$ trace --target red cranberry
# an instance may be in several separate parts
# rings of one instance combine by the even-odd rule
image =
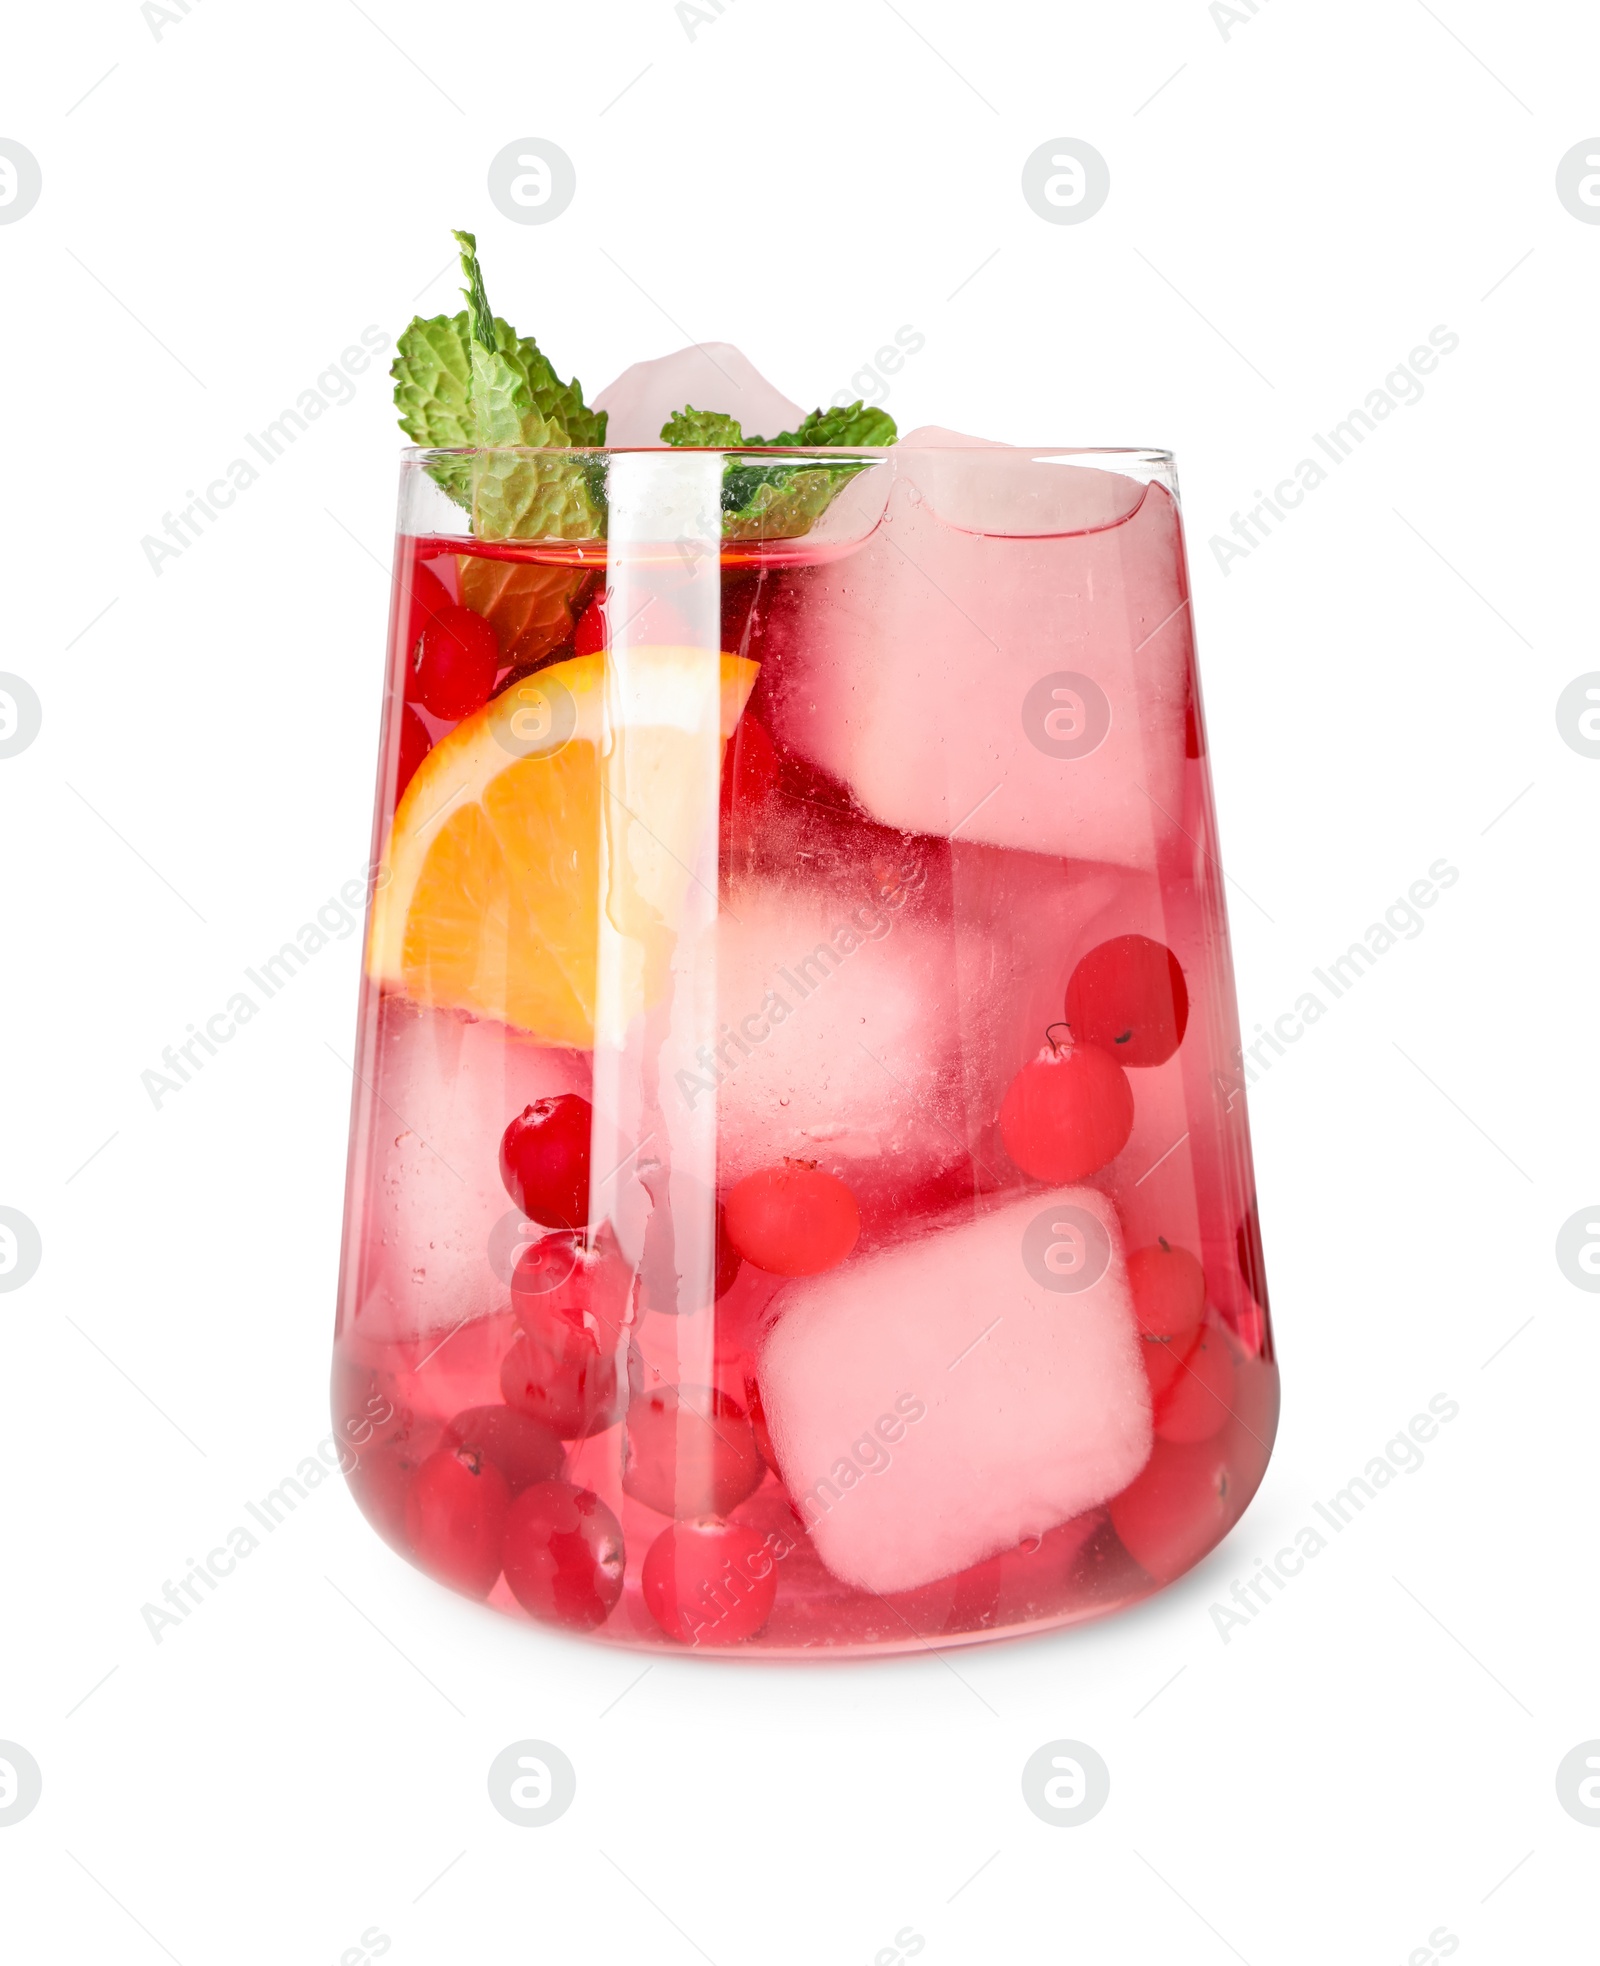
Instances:
[[[1135,1481],[1109,1503],[1113,1526],[1127,1551],[1158,1584],[1182,1574],[1215,1546],[1240,1515],[1250,1490],[1242,1483],[1226,1438],[1191,1444],[1156,1442],[1150,1460]]]
[[[471,609],[453,606],[430,618],[424,625],[409,670],[407,694],[435,716],[456,722],[480,709],[488,701],[500,663],[498,644],[490,624]]]
[[[545,1425],[562,1440],[584,1437],[616,1424],[627,1403],[627,1380],[621,1356],[631,1307],[632,1272],[611,1241],[591,1251],[576,1251],[572,1269],[552,1286],[547,1247],[566,1238],[546,1238],[523,1253],[512,1278],[512,1309],[522,1332],[503,1362],[500,1385],[507,1404]]]
[[[745,1177],[727,1195],[724,1213],[728,1238],[737,1252],[760,1269],[789,1277],[813,1275],[834,1267],[850,1253],[860,1233],[860,1217],[853,1193],[843,1181],[807,1163],[791,1160]]]
[[[1183,1364],[1198,1342],[1197,1334],[1193,1333],[1182,1339],[1160,1338],[1141,1333],[1140,1349],[1150,1392],[1153,1410],[1157,1409],[1179,1374]]]
[[[577,622],[573,638],[574,653],[579,656],[603,652],[607,644],[608,633],[603,590],[589,604]]]
[[[404,610],[403,651],[408,662],[414,652],[419,637],[427,621],[454,606],[446,586],[431,569],[420,561],[414,559],[402,580],[401,604]]]
[[[576,1630],[588,1630],[604,1622],[623,1593],[625,1554],[622,1529],[611,1509],[593,1492],[561,1480],[548,1480],[526,1489],[510,1506],[504,1537],[504,1569],[507,1584],[520,1603],[535,1617]]]
[[[711,1388],[666,1386],[636,1397],[628,1410],[622,1483],[625,1494],[662,1514],[685,1518],[726,1515],[759,1486],[766,1472],[749,1417],[735,1399]]]
[[[1163,1237],[1156,1244],[1130,1252],[1127,1258],[1127,1273],[1136,1316],[1141,1332],[1150,1337],[1187,1340],[1199,1326],[1205,1311],[1205,1279],[1202,1264],[1187,1250],[1171,1245]]]
[[[719,1206],[717,1214],[715,1246],[715,1298],[720,1299],[731,1289],[742,1268],[742,1258],[728,1236],[724,1209]]]
[[[1105,1048],[1122,1066],[1159,1066],[1179,1048],[1188,1018],[1188,995],[1182,969],[1172,950],[1142,935],[1132,934],[1110,939],[1089,952],[1074,969],[1066,991],[1065,1016],[1076,1042]]]
[[[407,788],[416,771],[431,748],[432,741],[426,727],[414,709],[407,703],[402,707],[397,752],[396,779],[394,798],[397,804]]]
[[[770,1437],[760,1396],[758,1382],[753,1372],[746,1372],[745,1379],[746,1404],[758,1449],[766,1466],[777,1472],[778,1464]]]
[[[1214,1326],[1203,1331],[1193,1349],[1189,1351],[1155,1410],[1154,1425],[1157,1438],[1177,1443],[1196,1443],[1212,1438],[1228,1424],[1234,1388],[1234,1367],[1225,1338]]]
[[[760,1531],[708,1518],[671,1524],[652,1544],[642,1566],[641,1584],[645,1603],[655,1621],[668,1636],[686,1645],[722,1645],[753,1638],[766,1624],[776,1596],[777,1580],[774,1555]]]
[[[1058,1185],[1084,1180],[1120,1153],[1131,1133],[1134,1114],[1133,1094],[1125,1073],[1113,1058],[1088,1043],[1047,1048],[1013,1078],[1000,1108],[999,1125],[1005,1149],[1019,1169],[1036,1179]]]
[[[500,1573],[503,1537],[510,1496],[505,1478],[493,1463],[472,1448],[444,1448],[427,1457],[415,1471],[405,1501],[406,1538],[419,1563],[435,1576],[468,1595],[486,1597]]]
[[[500,1470],[513,1497],[533,1484],[545,1482],[560,1474],[564,1461],[564,1450],[558,1437],[544,1424],[503,1404],[471,1408],[458,1413],[445,1429],[443,1445],[448,1448],[471,1448]]]
[[[588,1219],[592,1109],[588,1101],[574,1093],[536,1100],[506,1127],[499,1150],[500,1173],[508,1193],[526,1215],[548,1227],[575,1230],[583,1228]]]

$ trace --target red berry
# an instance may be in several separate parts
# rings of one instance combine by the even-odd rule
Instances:
[[[746,1403],[759,1452],[767,1466],[776,1472],[778,1465],[774,1449],[771,1441],[760,1396],[758,1382],[753,1372],[747,1372],[745,1376]]]
[[[764,1536],[755,1529],[709,1519],[674,1523],[657,1538],[645,1556],[641,1579],[643,1597],[652,1616],[669,1637],[687,1645],[718,1645],[735,1643],[755,1636],[767,1622],[777,1593],[775,1558]]]
[[[1135,1481],[1109,1503],[1113,1526],[1127,1551],[1158,1584],[1169,1581],[1187,1570],[1219,1542],[1241,1512],[1247,1495],[1225,1440],[1215,1440],[1185,1446],[1157,1441],[1150,1460]]]
[[[812,1165],[791,1160],[748,1176],[732,1189],[724,1202],[727,1238],[742,1257],[766,1272],[792,1277],[817,1274],[837,1265],[850,1253],[860,1234],[860,1216],[853,1193],[842,1180]]]
[[[428,1456],[415,1471],[405,1501],[406,1538],[419,1563],[439,1579],[472,1596],[485,1597],[500,1574],[503,1537],[510,1496],[506,1479],[492,1462],[472,1448],[444,1448]]]
[[[1156,1408],[1172,1386],[1185,1360],[1197,1345],[1197,1334],[1192,1333],[1184,1338],[1160,1338],[1141,1333],[1140,1349],[1152,1400],[1152,1407]]]
[[[1127,1272],[1136,1317],[1142,1334],[1156,1338],[1187,1341],[1201,1323],[1205,1308],[1205,1279],[1202,1264],[1188,1251],[1161,1240],[1156,1244],[1133,1251],[1127,1256]]]
[[[564,1461],[564,1450],[558,1437],[544,1424],[503,1404],[469,1408],[457,1414],[445,1429],[443,1445],[447,1448],[470,1448],[501,1471],[513,1497],[535,1483],[545,1482],[560,1474]]]
[[[613,1244],[591,1251],[574,1251],[564,1238],[546,1238],[523,1253],[512,1278],[512,1309],[523,1334],[512,1346],[501,1367],[501,1388],[507,1404],[545,1425],[562,1440],[584,1437],[616,1424],[627,1402],[627,1375],[620,1357],[630,1310],[632,1272]],[[553,1266],[548,1257],[550,1244],[558,1245],[562,1261]],[[573,1254],[572,1267],[562,1275],[566,1254]]]
[[[736,1400],[711,1388],[666,1386],[635,1398],[628,1411],[622,1484],[625,1494],[662,1514],[685,1518],[726,1515],[760,1485],[766,1471],[750,1419]]]
[[[1155,1409],[1154,1428],[1159,1439],[1179,1443],[1198,1443],[1217,1435],[1230,1419],[1234,1385],[1234,1366],[1223,1334],[1213,1327],[1203,1331],[1196,1346],[1184,1357],[1169,1388]]]
[[[1170,948],[1137,934],[1116,937],[1092,949],[1074,969],[1066,991],[1065,1017],[1077,1042],[1102,1047],[1124,1066],[1159,1066],[1179,1048],[1188,1019],[1188,995],[1182,968]]]
[[[1017,1074],[1006,1092],[999,1115],[1000,1134],[1010,1158],[1023,1172],[1039,1180],[1058,1184],[1084,1180],[1116,1156],[1127,1142],[1133,1125],[1134,1103],[1131,1087],[1119,1064],[1106,1053],[1082,1042],[1057,1049],[1048,1048]]]
[[[593,1492],[564,1481],[547,1480],[527,1489],[511,1503],[504,1534],[504,1569],[507,1584],[520,1603],[536,1617],[577,1630],[588,1630],[604,1622],[622,1594],[624,1582],[625,1553],[622,1529],[611,1509]]]
[[[481,708],[489,699],[500,664],[498,642],[488,622],[469,608],[451,606],[425,622],[408,675],[407,695],[438,717],[456,722]]]
[[[404,611],[403,653],[408,662],[415,650],[417,641],[426,622],[454,605],[445,584],[423,562],[412,560],[407,574],[402,576],[401,605]]]
[[[507,1126],[499,1148],[499,1169],[508,1193],[526,1215],[550,1228],[578,1230],[587,1223],[592,1109],[588,1101],[574,1093],[534,1101]]]
[[[397,804],[431,747],[432,742],[426,727],[414,709],[407,703],[402,707],[397,752],[396,780],[394,797]]]
[[[513,1270],[514,1287],[521,1296],[532,1298],[557,1290],[573,1276],[584,1253],[583,1237],[579,1234],[562,1231],[546,1234],[523,1244]]]
[[[724,1209],[719,1206],[717,1214],[715,1249],[715,1273],[714,1294],[718,1300],[731,1289],[741,1270],[743,1260],[728,1236]]]
[[[578,656],[602,652],[607,645],[608,633],[603,591],[593,599],[577,622],[573,638],[573,653]]]
[[[1237,1367],[1231,1401],[1236,1417],[1223,1431],[1197,1444],[1156,1440],[1150,1461],[1135,1481],[1109,1504],[1113,1525],[1126,1549],[1158,1584],[1166,1582],[1187,1570],[1217,1544],[1238,1519],[1260,1483],[1269,1455],[1277,1421],[1277,1374],[1258,1360]]]

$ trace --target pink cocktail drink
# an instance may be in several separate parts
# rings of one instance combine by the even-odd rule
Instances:
[[[431,1575],[508,1613],[631,1645],[797,1655],[886,1652],[1055,1627],[1133,1603],[1197,1562],[1235,1523],[1264,1473],[1277,1411],[1215,829],[1171,461],[1159,455],[903,447],[858,455],[804,534],[731,538],[725,516],[773,460],[703,451],[565,454],[608,498],[607,538],[482,540],[439,518],[439,457],[406,463],[334,1383],[353,1491],[378,1530]]]

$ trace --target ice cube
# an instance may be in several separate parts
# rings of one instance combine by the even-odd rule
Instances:
[[[948,933],[908,886],[865,865],[833,884],[769,880],[734,885],[717,925],[719,1178],[724,1187],[787,1157],[817,1160],[847,1181],[863,1203],[873,1185],[890,1179],[901,1190],[941,1171],[964,1152],[955,962]],[[678,1095],[690,1101],[710,1097],[710,1066],[699,1083],[681,1079]]]
[[[742,352],[727,343],[695,344],[662,357],[630,366],[594,398],[594,408],[609,412],[606,441],[612,447],[659,446],[662,429],[673,413],[687,406],[737,417],[747,437],[773,436],[797,426],[804,412],[763,378]]]
[[[896,449],[886,521],[859,552],[800,574],[800,605],[772,617],[764,652],[772,729],[781,742],[844,782],[871,818],[907,830],[1147,869],[1179,836],[1190,646],[1186,577],[1175,504],[1162,485],[974,446],[963,453]]]
[[[899,449],[979,449],[1000,450],[1014,448],[998,440],[993,440],[950,430],[941,426],[923,425],[903,434],[898,440]]]
[[[525,1240],[542,1232],[523,1222],[503,1184],[497,1163],[501,1138],[508,1122],[535,1100],[571,1091],[590,1096],[590,1065],[583,1054],[540,1046],[508,1027],[455,1012],[420,1008],[397,996],[385,996],[378,1007],[374,1045],[361,1070],[377,1094],[371,1106],[357,1320],[362,1334],[374,1338],[408,1338],[453,1329],[468,1319],[503,1308],[509,1299],[509,1274]]]
[[[837,1271],[791,1284],[774,1301],[775,1324],[759,1359],[759,1391],[783,1480],[828,1568],[844,1582],[879,1593],[903,1591],[963,1569],[1051,1529],[1119,1492],[1143,1467],[1152,1445],[1150,1408],[1115,1211],[1103,1194],[1082,1187],[1030,1194],[990,1213],[848,1263]],[[1076,1257],[1105,1265],[1088,1287],[1068,1290]]]
[[[1135,514],[1145,494],[1145,485],[1126,475],[1086,465],[1073,458],[1035,452],[925,425],[901,437],[895,452],[896,479],[910,486],[942,521],[961,530],[1004,538],[1051,536],[1097,531],[1120,523]],[[961,453],[975,450],[991,453],[978,464]]]

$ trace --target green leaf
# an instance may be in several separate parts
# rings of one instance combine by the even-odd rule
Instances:
[[[457,231],[468,307],[456,316],[414,320],[401,336],[392,373],[401,425],[413,441],[427,448],[587,448],[604,444],[606,416],[585,406],[579,382],[562,383],[537,344],[491,313],[473,234]],[[600,537],[604,531],[603,469],[587,460],[499,456],[436,460],[427,468],[444,490],[473,514],[474,530],[482,537]]]
[[[814,462],[780,466],[730,460],[725,472],[722,493],[724,538],[743,540],[793,538],[807,533],[843,488],[867,463],[857,460],[835,466]]]
[[[897,439],[897,427],[893,418],[881,409],[867,407],[859,400],[850,406],[812,411],[794,432],[785,432],[764,441],[768,446],[813,448],[830,446],[875,447],[892,445]]]
[[[737,419],[722,413],[697,411],[687,406],[683,410],[674,413],[660,433],[662,441],[670,446],[730,449],[742,448],[749,442],[762,443],[761,439],[747,440]]]
[[[797,537],[810,530],[840,490],[866,463],[768,465],[752,460],[730,460],[724,472],[722,499],[724,538],[744,540]],[[860,400],[848,407],[812,411],[795,430],[770,438],[746,437],[736,419],[720,413],[685,409],[674,414],[660,432],[667,445],[736,449],[871,447],[891,445],[898,436],[894,420],[880,409],[868,409]]]
[[[492,313],[473,234],[457,231],[468,306],[453,317],[416,318],[400,336],[392,371],[399,422],[412,441],[426,448],[463,450],[471,455],[430,462],[429,471],[448,494],[471,512],[474,531],[483,538],[600,538],[605,530],[604,460],[538,454],[604,446],[607,416],[586,406],[578,380],[563,383],[537,343]],[[767,463],[753,459],[730,459],[723,477],[724,536],[737,539],[795,537],[809,530],[844,485],[865,466],[865,461]],[[668,446],[726,449],[812,449],[881,447],[896,441],[896,425],[886,412],[857,403],[810,413],[797,428],[770,438],[746,437],[735,417],[686,407],[669,418],[660,435]]]
[[[390,368],[401,427],[413,442],[430,450],[468,447],[476,441],[470,400],[471,376],[467,314],[414,319],[398,338],[396,359]],[[458,503],[470,507],[469,474],[466,459],[437,460],[428,467],[437,484]]]

